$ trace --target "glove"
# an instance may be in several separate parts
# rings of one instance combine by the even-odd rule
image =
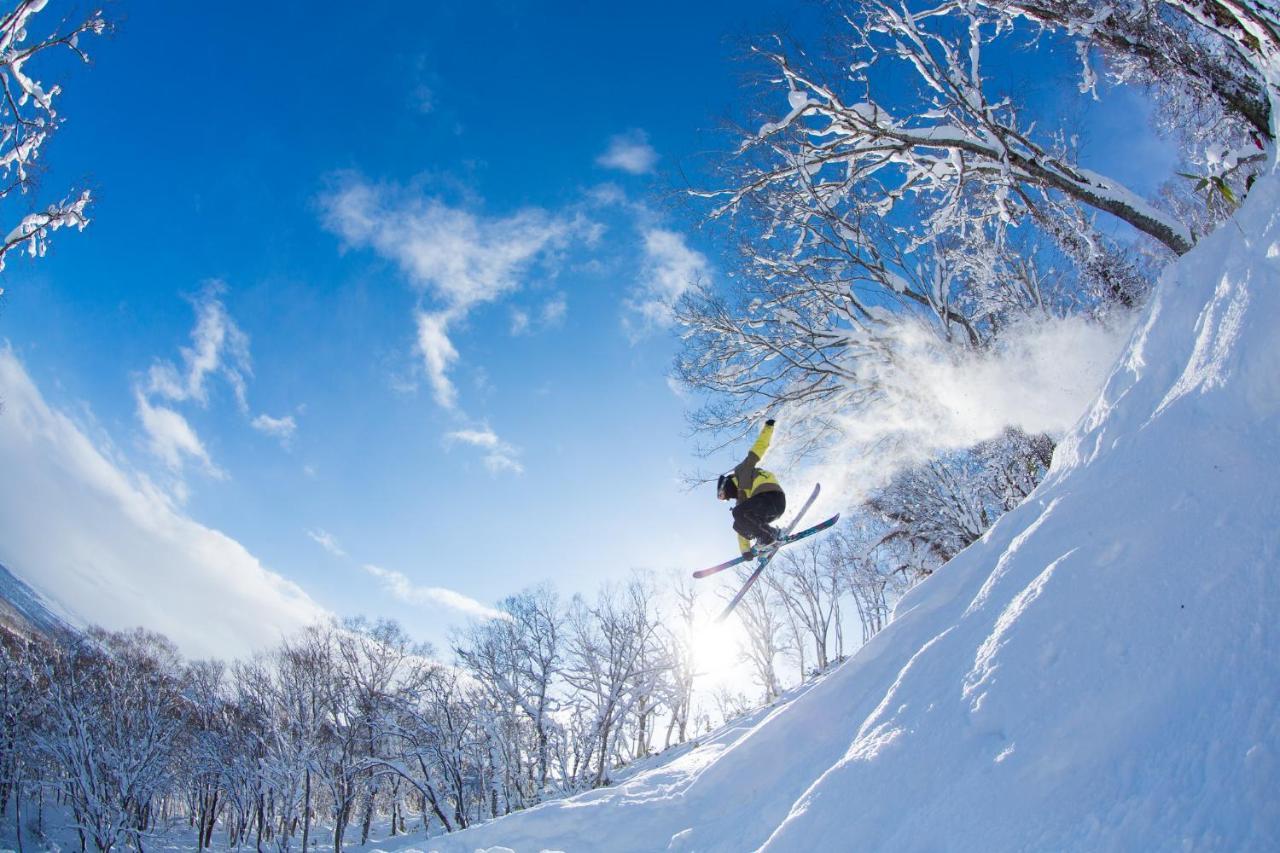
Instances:
[[[771,419],[766,420],[766,425],[771,427],[776,425],[775,424],[775,419],[769,418]]]

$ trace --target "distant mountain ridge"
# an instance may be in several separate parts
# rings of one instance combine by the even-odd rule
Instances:
[[[0,626],[26,636],[41,635],[54,639],[66,639],[79,633],[71,618],[59,614],[51,603],[0,563]]]

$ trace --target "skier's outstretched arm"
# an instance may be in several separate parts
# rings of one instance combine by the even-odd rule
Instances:
[[[766,423],[756,441],[744,459],[735,469],[735,478],[739,489],[749,488],[754,479],[755,469],[769,448],[774,429],[774,422],[771,418]]]

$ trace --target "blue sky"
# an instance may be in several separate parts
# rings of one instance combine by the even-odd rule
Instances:
[[[463,611],[407,587],[442,587],[486,604],[546,579],[567,593],[586,592],[637,567],[686,570],[732,553],[724,505],[682,489],[681,475],[701,465],[686,434],[682,402],[665,379],[675,342],[653,310],[663,295],[694,274],[716,275],[715,249],[665,208],[679,169],[695,174],[737,96],[739,35],[779,21],[778,7],[725,2],[612,9],[600,4],[372,4],[356,13],[348,5],[270,4],[249,17],[197,4],[121,4],[118,33],[89,43],[93,68],[50,59],[40,73],[63,81],[63,128],[47,150],[46,192],[81,181],[94,190],[93,222],[83,234],[58,233],[47,258],[9,263],[0,326],[14,360],[52,411],[66,415],[121,470],[172,497],[175,514],[238,541],[267,570],[297,583],[322,609],[398,617],[418,636],[440,643]],[[223,336],[200,368],[188,357],[200,320]],[[95,571],[92,558],[44,580],[59,595]],[[80,611],[109,610],[101,598],[69,596]],[[46,554],[8,549],[6,563],[40,562]],[[130,613],[87,612],[88,617],[127,625]],[[157,583],[182,585],[184,568],[175,564]],[[42,568],[10,565],[40,581]]]
[[[61,82],[64,126],[47,150],[46,192],[85,182],[97,196],[84,234],[57,233],[47,258],[9,262],[0,319],[6,369],[10,474],[0,496],[0,560],[88,617],[119,627],[149,618],[200,653],[241,653],[233,641],[199,641],[224,566],[253,640],[277,635],[314,611],[392,616],[438,646],[467,613],[542,580],[584,594],[639,567],[682,572],[733,554],[727,514],[706,489],[687,494],[682,475],[732,464],[737,451],[705,462],[694,456],[681,400],[666,379],[675,345],[661,305],[697,274],[715,279],[727,258],[668,201],[682,174],[698,180],[708,151],[724,147],[720,119],[743,108],[739,54],[746,33],[811,26],[812,6],[768,1],[626,6],[581,3],[267,4],[250,15],[188,2],[120,4],[118,33],[89,43],[93,68],[51,58],[38,73]],[[68,459],[81,459],[103,491],[97,497]],[[1098,116],[1104,135],[1121,108]],[[129,605],[152,595],[152,616]]]

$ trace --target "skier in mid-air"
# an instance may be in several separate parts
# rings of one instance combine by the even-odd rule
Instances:
[[[769,419],[746,457],[732,472],[720,476],[717,485],[717,495],[720,500],[734,500],[735,504],[732,508],[733,528],[738,535],[739,549],[743,555],[754,554],[778,540],[781,531],[770,525],[783,514],[786,508],[785,494],[773,473],[756,467],[768,449],[776,421]]]

